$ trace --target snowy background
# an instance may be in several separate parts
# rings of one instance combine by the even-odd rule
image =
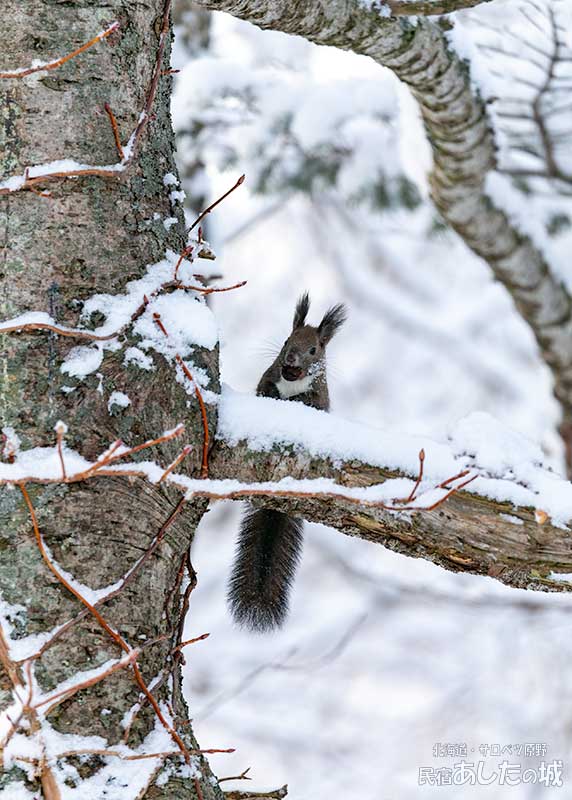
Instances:
[[[333,414],[391,430],[445,440],[454,423],[474,411],[486,411],[540,445],[549,464],[562,469],[562,452],[556,432],[558,413],[548,371],[539,359],[532,335],[514,310],[508,294],[456,236],[445,229],[428,201],[426,180],[431,158],[413,100],[393,76],[368,60],[254,28],[221,15],[213,15],[208,38],[197,44],[198,25],[180,3],[174,66],[180,68],[172,111],[179,136],[179,157],[191,218],[193,198],[215,198],[245,172],[248,180],[209,218],[207,234],[218,255],[213,268],[228,281],[249,280],[244,289],[214,298],[212,305],[221,328],[223,381],[239,391],[251,391],[289,332],[296,298],[306,289],[312,294],[310,321],[317,321],[328,306],[343,299],[350,309],[349,322],[330,347],[329,370]],[[188,620],[188,637],[209,631],[212,637],[187,650],[187,687],[196,733],[203,747],[237,747],[235,755],[210,756],[218,776],[237,775],[250,765],[252,782],[226,783],[225,788],[270,790],[288,782],[291,800],[321,800],[335,795],[352,800],[407,800],[414,797],[543,799],[560,790],[539,785],[419,787],[419,768],[452,765],[461,759],[433,756],[437,743],[467,743],[469,761],[485,760],[488,774],[504,759],[536,768],[541,758],[481,756],[479,745],[546,744],[546,759],[563,759],[566,787],[572,737],[570,599],[510,590],[489,579],[450,574],[426,562],[405,558],[318,525],[307,525],[305,550],[287,625],[275,635],[256,636],[233,628],[224,602],[240,511],[238,504],[219,503],[204,518],[191,555],[199,577]],[[511,78],[511,68],[534,81],[539,79],[525,49],[510,40],[515,31],[543,45],[542,33],[521,15],[519,1],[497,0],[486,8],[460,14],[453,42],[476,61],[474,73],[485,95],[528,97]],[[572,285],[570,217],[572,204],[561,187],[547,183],[516,188],[497,175],[490,191],[501,198],[550,256],[561,277]],[[521,159],[510,136],[528,133],[515,127],[498,131],[504,159]],[[517,48],[521,61],[498,53],[499,48]],[[572,20],[561,14],[572,42]],[[566,144],[566,125],[557,131]]]

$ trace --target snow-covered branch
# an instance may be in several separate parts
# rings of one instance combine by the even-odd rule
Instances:
[[[485,103],[473,82],[464,57],[462,39],[430,20],[418,19],[415,25],[407,19],[380,14],[380,9],[369,3],[298,2],[294,11],[291,3],[279,0],[199,0],[198,6],[229,13],[263,28],[299,35],[317,44],[333,46],[371,57],[376,62],[391,69],[409,87],[418,102],[433,153],[434,164],[430,182],[432,198],[446,221],[463,239],[468,246],[489,264],[495,276],[509,291],[520,313],[531,328],[554,378],[556,395],[563,407],[565,440],[572,418],[572,303],[569,293],[554,273],[546,256],[514,220],[500,197],[491,198],[489,180],[496,172],[496,144]]]
[[[164,482],[182,492],[188,504],[199,498],[245,500],[282,509],[405,554],[430,560],[452,570],[492,576],[510,586],[563,592],[572,584],[572,559],[570,552],[572,509],[572,485],[543,465],[542,449],[483,413],[473,414],[455,425],[447,443],[359,425],[299,404],[239,394],[226,387],[219,400],[219,427],[209,461],[209,480],[193,478],[176,471],[188,451],[187,447],[167,468],[152,461],[125,462],[125,458],[180,435],[182,426],[131,449],[115,444],[92,463],[64,447],[58,435],[58,447],[19,451],[15,444],[6,463],[0,465],[0,484],[75,484],[105,477],[137,478],[156,484]],[[105,600],[114,596],[125,581],[105,593]]]
[[[268,492],[263,503],[338,529],[347,534],[382,544],[392,550],[432,561],[448,569],[491,576],[513,587],[560,591],[568,589],[572,579],[571,536],[568,524],[572,518],[572,488],[569,482],[542,466],[542,450],[521,436],[505,429],[485,414],[474,414],[457,424],[448,443],[438,443],[419,437],[408,437],[351,423],[301,405],[242,395],[226,390],[220,403],[218,440],[211,454],[210,473],[213,478],[232,477],[251,486],[236,497],[258,498],[253,481],[280,481],[286,478],[305,479],[316,487],[311,498],[300,493],[286,498]],[[425,469],[419,489],[420,509],[388,510],[388,498],[407,497],[414,486],[420,448],[425,452]],[[464,489],[449,496],[446,503],[430,510],[431,497],[437,500],[446,488],[461,484],[447,477],[465,472],[478,476]],[[321,497],[316,490],[322,479],[340,486],[337,497],[331,491]],[[386,504],[370,502],[386,498]]]

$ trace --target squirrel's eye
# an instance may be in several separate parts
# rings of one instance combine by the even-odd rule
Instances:
[[[316,347],[312,347],[309,352],[311,355],[315,355],[316,353]]]

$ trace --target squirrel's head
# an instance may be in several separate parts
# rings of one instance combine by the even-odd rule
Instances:
[[[317,374],[323,362],[326,347],[346,319],[346,310],[343,304],[334,305],[327,311],[317,327],[306,324],[306,318],[309,310],[310,300],[308,293],[304,293],[297,302],[294,316],[292,332],[282,348],[280,355],[281,376],[287,381],[295,381],[300,380],[310,375]]]

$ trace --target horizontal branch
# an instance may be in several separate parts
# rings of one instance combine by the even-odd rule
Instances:
[[[209,457],[209,479],[194,479],[174,471],[181,458],[164,468],[152,461],[118,462],[182,433],[181,425],[154,440],[126,449],[116,442],[93,463],[73,451],[62,449],[60,437],[56,447],[11,452],[8,463],[0,463],[0,485],[18,485],[23,492],[27,484],[71,484],[107,477],[135,478],[169,485],[183,493],[187,504],[195,498],[247,500],[336,528],[345,533],[378,543],[394,551],[429,560],[451,570],[491,576],[512,587],[568,592],[572,587],[572,484],[541,465],[541,450],[485,415],[474,415],[463,422],[447,444],[402,435],[348,422],[300,404],[238,394],[226,388],[219,401],[219,429]],[[468,452],[480,454],[484,460],[482,464]]]
[[[427,509],[427,489],[467,466],[467,457],[455,457],[452,446],[400,436],[353,424],[297,404],[237,395],[223,396],[219,411],[219,437],[210,455],[210,476],[220,479],[230,476],[245,484],[286,479],[331,479],[340,487],[338,496],[318,494],[285,498],[270,494],[261,501],[256,490],[241,492],[258,504],[270,506],[382,545],[394,551],[431,561],[453,571],[491,576],[512,587],[568,592],[572,587],[572,533],[563,523],[564,517],[572,518],[572,487],[569,482],[534,464],[504,464],[502,474],[514,473],[515,478],[498,477],[493,469],[475,466],[471,472],[480,476],[464,490],[456,492],[434,510]],[[374,487],[377,495],[385,488],[387,497],[406,496],[414,484],[420,440],[425,445],[425,475],[419,491],[424,505],[417,511],[395,511],[365,501],[364,487]],[[348,497],[349,493],[364,497],[364,502]]]
[[[550,265],[538,246],[519,229],[510,216],[488,192],[488,180],[497,167],[495,142],[485,103],[472,83],[467,64],[452,48],[449,37],[440,25],[426,19],[418,19],[415,26],[407,19],[382,15],[379,8],[354,0],[343,3],[333,3],[326,0],[215,0],[196,0],[200,7],[229,13],[265,29],[277,30],[303,37],[316,44],[336,47],[370,57],[379,64],[392,70],[411,90],[418,103],[433,153],[434,166],[430,181],[431,195],[444,220],[458,233],[469,247],[489,264],[496,278],[510,293],[520,314],[533,330],[543,358],[553,373],[556,395],[562,406],[572,442],[572,299],[559,279],[551,273]]]

